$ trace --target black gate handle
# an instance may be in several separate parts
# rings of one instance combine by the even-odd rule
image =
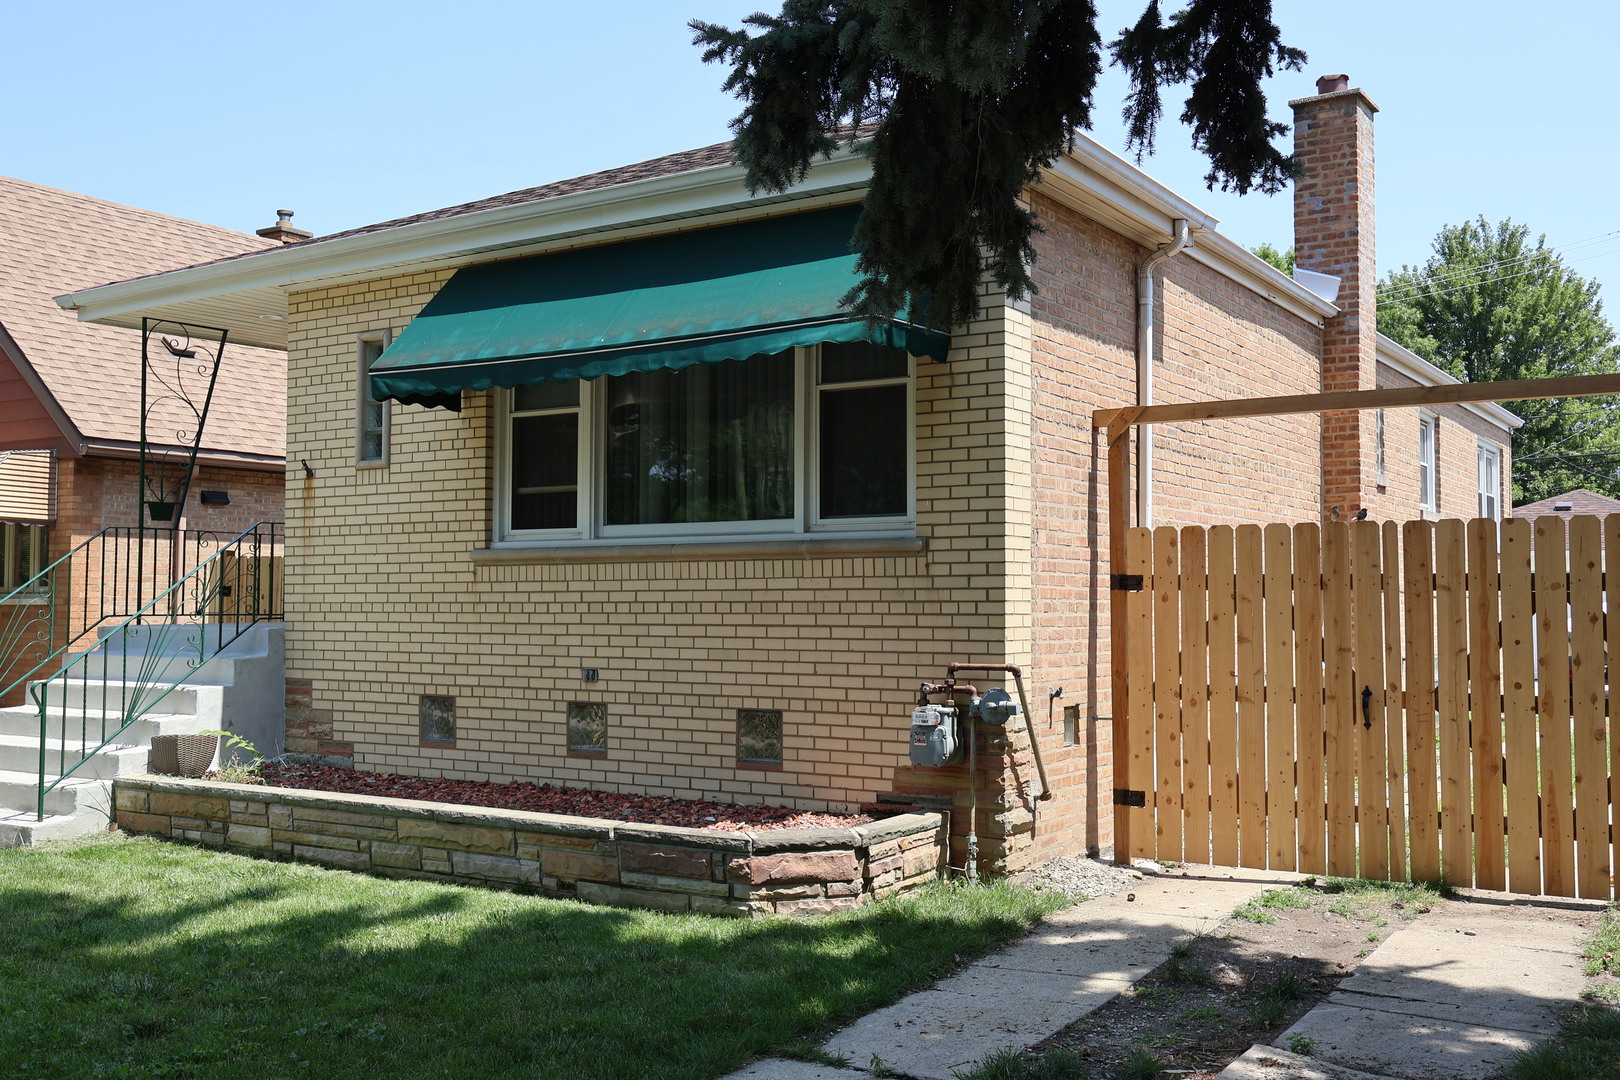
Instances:
[[[1364,721],[1364,727],[1370,731],[1372,724],[1370,713],[1370,708],[1373,696],[1373,692],[1369,686],[1365,686],[1361,693],[1361,705]]]

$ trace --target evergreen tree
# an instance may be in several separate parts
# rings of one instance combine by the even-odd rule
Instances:
[[[855,235],[862,280],[844,300],[857,313],[877,319],[911,308],[936,325],[962,325],[978,312],[978,286],[985,272],[1015,300],[1030,294],[1035,220],[1019,200],[1023,189],[1072,145],[1074,131],[1090,128],[1093,93],[1104,50],[1093,0],[785,0],[780,15],[751,15],[738,30],[694,20],[690,25],[706,59],[732,67],[724,86],[745,104],[732,126],[751,190],[781,191],[806,176],[814,159],[846,141],[860,146],[872,160],[872,177]],[[1132,88],[1124,107],[1131,149],[1151,151],[1161,110],[1161,88],[1184,83],[1190,88],[1181,117],[1212,164],[1206,182],[1229,190],[1274,193],[1287,184],[1293,163],[1271,143],[1288,128],[1268,120],[1261,81],[1279,67],[1298,70],[1306,56],[1282,43],[1267,0],[1193,0],[1166,21],[1152,0],[1139,20],[1111,43],[1112,58],[1130,74]]]
[[[1422,267],[1405,266],[1389,275],[1379,287],[1378,330],[1465,382],[1607,373],[1620,370],[1620,350],[1613,328],[1603,316],[1598,284],[1571,271],[1540,236],[1531,242],[1528,227],[1508,221],[1493,225],[1483,219],[1443,228],[1432,244],[1434,253]],[[1620,498],[1620,397],[1512,401],[1504,405],[1527,422],[1514,434],[1513,495],[1515,504],[1542,499],[1580,486]]]

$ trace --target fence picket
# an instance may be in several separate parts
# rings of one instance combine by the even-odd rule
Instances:
[[[1406,624],[1405,702],[1409,800],[1410,870],[1413,880],[1434,881],[1442,877],[1439,823],[1438,767],[1436,749],[1435,663],[1433,525],[1425,521],[1404,522]]]
[[[1450,518],[1436,523],[1435,569],[1436,583],[1437,739],[1439,765],[1443,875],[1450,884],[1465,887],[1472,886],[1471,769],[1468,738],[1467,651],[1467,597],[1464,523]]]
[[[1501,594],[1505,752],[1508,849],[1508,886],[1513,892],[1535,894],[1542,892],[1542,873],[1538,753],[1535,687],[1535,639],[1531,581],[1532,535],[1529,520],[1513,519],[1502,522],[1499,575]]]
[[[1238,865],[1238,827],[1237,750],[1235,533],[1231,526],[1216,526],[1209,529],[1208,548],[1209,605],[1207,627],[1209,638],[1209,706],[1212,838],[1211,858],[1220,865]]]
[[[1266,762],[1263,696],[1265,686],[1263,604],[1263,541],[1261,528],[1253,524],[1236,527],[1237,663],[1239,858],[1242,867],[1265,868],[1267,853],[1265,809]]]
[[[1294,608],[1292,533],[1288,525],[1271,523],[1263,528],[1265,657],[1264,702],[1266,734],[1268,868],[1293,872],[1297,865],[1297,836],[1294,640],[1293,626]]]
[[[1611,808],[1610,824],[1612,857],[1616,871],[1620,874],[1620,821],[1615,820],[1614,808],[1620,805],[1620,731],[1616,730],[1620,717],[1615,717],[1612,702],[1613,688],[1609,686],[1605,695],[1606,705],[1605,711],[1609,716],[1610,729],[1609,800]],[[1605,644],[1611,644],[1609,630],[1617,625],[1607,619],[1608,606],[1607,599],[1620,591],[1620,514],[1613,514],[1604,519],[1605,583],[1603,609],[1605,613]],[[1614,649],[1610,648],[1610,668],[1615,667]],[[1615,673],[1611,671],[1605,681],[1610,683]]]
[[[1327,774],[1328,874],[1349,878],[1357,875],[1355,764],[1355,725],[1359,722],[1354,671],[1353,595],[1350,567],[1350,535],[1347,523],[1331,522],[1323,526],[1323,594],[1325,677],[1323,709]]]
[[[1124,789],[1146,791],[1154,781],[1153,756],[1154,677],[1153,650],[1152,536],[1150,530],[1134,528],[1127,531],[1123,573],[1144,575],[1144,589],[1126,593],[1124,606],[1130,645],[1126,657],[1127,680],[1130,687],[1127,706],[1127,746],[1124,753],[1115,755],[1116,767],[1121,771]],[[1118,807],[1129,823],[1130,849],[1124,853],[1129,857],[1151,857],[1155,843],[1152,803],[1142,807]]]
[[[1407,769],[1405,725],[1402,620],[1399,525],[1385,521],[1381,526],[1384,629],[1384,678],[1383,699],[1386,730],[1385,769],[1390,841],[1390,877],[1395,880],[1405,880],[1407,875]]]
[[[1191,526],[1181,531],[1182,739],[1182,764],[1185,860],[1199,865],[1210,861],[1211,804],[1210,799],[1209,649],[1208,578],[1205,566],[1205,529]]]
[[[1470,729],[1473,775],[1474,878],[1478,888],[1500,890],[1505,887],[1505,825],[1503,803],[1503,753],[1499,555],[1497,551],[1497,521],[1476,518],[1467,524],[1469,607]]]
[[[1298,825],[1299,871],[1314,874],[1326,874],[1325,757],[1323,697],[1324,674],[1322,608],[1321,528],[1312,522],[1294,528],[1295,662],[1298,745]]]
[[[1154,857],[1177,861],[1184,860],[1182,839],[1181,708],[1182,703],[1180,621],[1181,582],[1178,530],[1167,526],[1153,530],[1153,604],[1155,691],[1153,720],[1154,730],[1154,783],[1149,799],[1155,821]]]
[[[1350,525],[1355,629],[1355,690],[1357,695],[1356,758],[1357,819],[1359,824],[1359,877],[1381,880],[1388,877],[1390,865],[1388,794],[1386,772],[1387,750],[1384,699],[1386,691],[1384,676],[1381,545],[1379,525],[1372,522],[1357,522]]]
[[[1547,515],[1534,521],[1534,569],[1533,588],[1536,601],[1538,719],[1540,730],[1544,891],[1549,895],[1575,896],[1573,869],[1573,792],[1570,691],[1569,610],[1567,599],[1567,543],[1563,519]]]
[[[1571,672],[1573,721],[1577,890],[1580,897],[1610,897],[1608,770],[1604,631],[1601,530],[1598,518],[1581,514],[1569,521]]]

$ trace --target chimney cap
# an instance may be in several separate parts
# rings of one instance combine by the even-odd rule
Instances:
[[[274,225],[256,230],[256,235],[269,239],[277,240],[283,243],[294,243],[311,238],[313,234],[306,230],[293,226],[291,220],[295,214],[293,210],[284,208],[276,210],[277,220]]]
[[[1349,79],[1348,74],[1327,74],[1316,80],[1317,94],[1325,94],[1341,92],[1349,89]]]

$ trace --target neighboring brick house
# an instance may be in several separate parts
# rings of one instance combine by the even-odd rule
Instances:
[[[278,242],[0,176],[0,598],[9,595],[39,571],[105,527],[137,524],[141,352],[138,330],[78,322],[51,299],[61,292],[231,254],[281,246]],[[279,350],[227,347],[182,523],[188,529],[234,535],[259,520],[281,520],[283,507],[285,358]],[[226,491],[229,504],[202,505],[196,497],[201,490]],[[0,628],[11,625],[22,601],[0,611]],[[0,656],[0,687],[11,682],[9,656]],[[154,445],[174,442],[172,430],[165,429]],[[0,703],[11,704],[21,695],[20,687]]]
[[[1084,137],[1027,195],[1040,220],[1035,298],[1013,305],[986,288],[981,318],[942,339],[898,320],[873,329],[817,304],[848,286],[847,232],[869,168],[856,153],[835,154],[786,195],[752,198],[726,144],[62,298],[86,319],[213,315],[250,343],[289,351],[289,459],[302,463],[288,484],[289,749],[353,760],[359,768],[838,808],[928,794],[951,802],[959,835],[975,783],[986,868],[1012,869],[1049,854],[1112,846],[1106,471],[1091,411],[1137,402],[1137,270],[1187,222],[1193,245],[1162,264],[1148,345],[1160,403],[1452,380],[1375,334],[1370,100],[1333,85],[1295,104],[1305,176],[1295,194],[1300,266],[1341,279],[1336,304],[1284,276],[1226,237],[1195,206]],[[1422,452],[1417,410],[1389,410],[1380,460],[1374,416],[1298,416],[1165,426],[1156,433],[1148,511],[1156,524],[1317,521],[1338,516],[1417,517],[1423,490],[1438,513],[1473,514],[1480,444],[1498,454],[1497,504],[1506,485],[1511,415],[1494,407],[1446,406],[1428,414]],[[1026,729],[1017,721],[981,742],[979,776],[908,765],[908,721],[920,681],[941,679],[948,661],[1021,664],[1054,798],[1034,801]],[[379,410],[365,404],[370,384],[397,399]]]

